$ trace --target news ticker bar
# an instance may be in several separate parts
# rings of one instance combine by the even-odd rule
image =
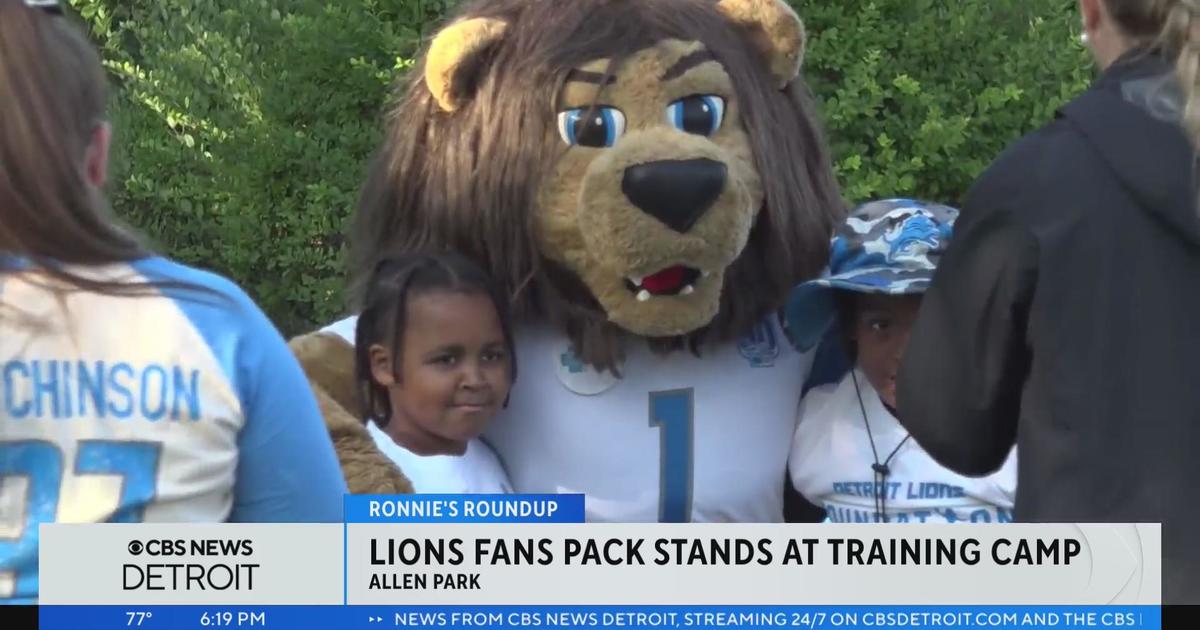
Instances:
[[[271,628],[289,630],[375,630],[407,628],[794,628],[810,630],[868,628],[874,629],[935,627],[949,629],[1113,628],[1143,630],[1162,629],[1162,609],[1158,606],[892,606],[416,606],[394,607],[364,606],[42,606],[39,611],[40,630],[208,630],[214,628]]]

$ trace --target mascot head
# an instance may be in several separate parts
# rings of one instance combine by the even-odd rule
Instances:
[[[363,195],[352,240],[354,274],[361,279],[382,255],[416,249],[452,247],[491,269],[512,297],[519,316],[537,317],[563,327],[583,359],[600,368],[616,369],[625,337],[643,337],[662,352],[685,347],[697,353],[703,342],[736,338],[781,306],[789,288],[819,272],[827,258],[829,236],[843,209],[814,109],[799,75],[806,35],[798,16],[781,0],[487,0],[470,4],[434,37],[426,54],[404,83]]]

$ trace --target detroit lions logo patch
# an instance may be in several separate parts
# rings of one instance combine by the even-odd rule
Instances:
[[[850,217],[842,229],[843,236],[835,240],[832,255],[838,266],[851,265],[855,267],[901,265],[914,268],[934,269],[934,262],[930,259],[931,254],[942,249],[950,236],[952,222],[941,219],[929,210],[908,205],[900,205],[881,215],[868,219]],[[849,245],[847,241],[861,242],[861,251]]]
[[[754,327],[750,333],[739,340],[737,345],[740,355],[747,360],[751,368],[773,367],[780,352],[774,328],[768,323],[760,323]]]
[[[608,371],[601,372],[584,363],[569,342],[564,342],[555,346],[553,357],[558,378],[564,387],[573,392],[580,395],[590,396],[603,393],[618,383],[619,379]]]

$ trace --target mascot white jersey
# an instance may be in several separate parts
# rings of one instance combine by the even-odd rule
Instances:
[[[640,346],[630,352],[620,379],[582,364],[564,336],[540,327],[518,334],[518,350],[526,386],[519,381],[507,409],[485,434],[505,463],[516,490],[534,493],[584,492],[587,518],[591,521],[640,522],[768,522],[781,520],[785,470],[779,463],[786,461],[795,424],[798,393],[807,373],[809,356],[796,353],[774,324],[763,324],[739,343],[719,346],[699,357],[682,352],[659,358]]]
[[[639,347],[631,353],[620,378],[582,363],[567,338],[545,327],[526,326],[516,332],[517,351],[522,373],[511,393],[509,405],[494,421],[484,436],[505,464],[516,493],[584,493],[587,520],[617,522],[771,522],[781,520],[785,466],[796,425],[797,395],[808,371],[811,355],[798,353],[785,341],[779,325],[767,321],[737,343],[714,348],[711,354],[698,357],[683,352],[658,357]],[[354,317],[326,328],[353,344]],[[617,446],[624,457],[612,458],[600,444]]]

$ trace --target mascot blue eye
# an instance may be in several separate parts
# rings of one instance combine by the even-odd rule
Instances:
[[[563,141],[572,146],[612,147],[625,131],[625,118],[623,112],[613,107],[599,106],[595,108],[579,108],[563,111],[558,114],[558,128]]]
[[[685,132],[705,136],[712,136],[721,126],[725,109],[725,100],[719,96],[709,95],[694,95],[672,102],[666,109],[667,122],[674,127]]]

